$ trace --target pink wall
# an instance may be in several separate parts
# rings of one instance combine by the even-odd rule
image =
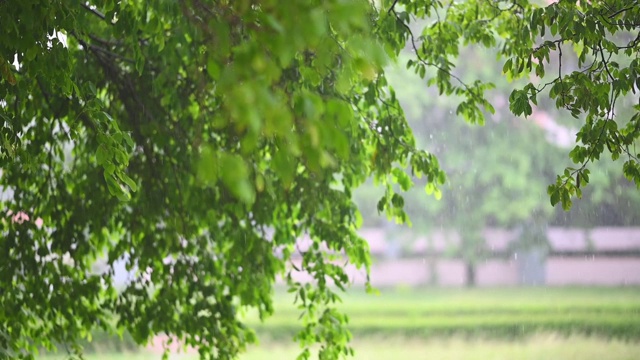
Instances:
[[[636,258],[596,258],[579,259],[575,258],[568,259],[556,258],[549,259],[547,263],[547,283],[550,285],[622,285],[640,285],[640,259]]]
[[[551,286],[574,285],[594,285],[607,286],[630,285],[640,285],[640,258],[596,258],[549,258],[546,267],[546,284]],[[374,286],[415,286],[428,285],[431,279],[428,262],[417,259],[398,259],[378,262],[372,267],[371,278]],[[517,286],[519,282],[518,275],[517,260],[489,260],[479,265],[477,269],[477,286]],[[459,260],[438,260],[436,264],[438,285],[459,287],[465,285],[465,270],[464,263]],[[350,271],[354,275],[350,276],[360,284],[364,276],[356,276]]]
[[[640,285],[640,257],[623,256],[626,251],[640,251],[640,228],[598,228],[592,229],[550,228],[547,234],[555,252],[595,251],[596,256],[590,255],[582,257],[567,257],[557,256],[549,258],[544,269],[546,284],[552,286],[575,285],[599,285],[603,286]],[[425,286],[433,283],[434,277],[437,281],[436,285],[457,287],[464,286],[466,273],[464,263],[457,259],[449,259],[444,256],[430,260],[425,254],[427,247],[427,239],[423,237],[414,242],[414,246],[409,258],[385,258],[389,235],[381,229],[363,229],[360,235],[369,241],[372,253],[376,258],[371,269],[371,280],[374,286],[384,287],[395,286]],[[518,258],[514,256],[507,260],[497,259],[490,259],[478,265],[476,272],[477,286],[515,286],[519,285]],[[484,233],[490,250],[505,251],[510,241],[515,239],[514,232],[502,229],[487,229]],[[449,246],[454,245],[460,239],[454,232],[441,231],[431,234],[430,244],[432,250],[443,251]],[[365,282],[364,272],[349,265],[347,272],[351,280],[358,285]],[[301,281],[312,280],[306,273],[295,273],[294,278]],[[620,257],[597,255],[598,251],[620,252]],[[293,261],[299,264],[299,258]]]
[[[548,259],[546,269],[546,284],[550,286],[577,285],[598,285],[603,286],[640,285],[640,258],[554,258]],[[384,287],[403,286],[425,286],[431,284],[431,277],[430,266],[426,260],[416,259],[398,259],[395,260],[376,261],[371,270],[371,279],[374,286]],[[483,287],[502,286],[518,286],[518,276],[517,261],[512,259],[507,261],[495,260],[489,260],[479,265],[477,271],[477,286]],[[459,260],[436,260],[437,285],[455,287],[465,286],[465,270],[464,263]],[[349,265],[347,272],[351,280],[356,284],[363,284],[365,279],[364,272]],[[295,273],[294,279],[305,282],[312,280],[307,274]]]

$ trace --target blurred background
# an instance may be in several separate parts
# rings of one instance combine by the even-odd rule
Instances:
[[[376,204],[384,190],[367,182],[355,195],[365,221],[362,231],[378,261],[371,274],[375,285],[442,286],[589,285],[611,286],[640,284],[640,191],[622,175],[620,162],[605,156],[596,164],[589,164],[591,182],[568,213],[560,207],[551,207],[546,189],[567,166],[575,166],[567,156],[575,144],[575,134],[582,120],[557,110],[553,104],[542,101],[529,118],[516,118],[509,112],[508,99],[511,91],[518,82],[507,82],[501,75],[501,63],[494,54],[471,48],[462,57],[457,70],[463,81],[471,82],[479,79],[497,84],[489,95],[497,113],[488,115],[485,125],[469,125],[454,113],[459,99],[437,95],[437,90],[428,88],[417,75],[397,67],[389,72],[390,82],[395,89],[419,145],[436,154],[448,177],[439,200],[428,194],[420,182],[403,198],[412,226],[398,225],[377,213]],[[618,110],[622,122],[636,100],[630,97],[622,101]]]
[[[438,95],[437,89],[427,87],[424,80],[402,67],[390,68],[388,75],[419,145],[437,155],[441,165],[448,175],[448,181],[442,190],[442,198],[437,201],[423,190],[424,184],[418,183],[405,198],[405,206],[412,221],[412,227],[398,226],[376,213],[376,202],[382,190],[368,183],[355,195],[365,220],[364,236],[369,240],[373,251],[388,266],[380,271],[386,275],[372,276],[380,285],[392,283],[394,259],[404,259],[397,264],[412,267],[411,277],[397,280],[411,285],[477,286],[532,285],[627,285],[640,283],[640,191],[621,174],[621,161],[613,162],[610,156],[603,156],[598,164],[589,164],[591,182],[569,212],[551,207],[546,189],[566,167],[575,166],[567,155],[575,145],[575,135],[584,120],[556,109],[555,103],[542,96],[532,115],[526,119],[514,117],[509,110],[509,95],[514,88],[526,82],[545,83],[547,78],[533,78],[508,81],[502,74],[502,63],[495,54],[485,49],[465,47],[457,64],[456,75],[467,84],[479,80],[496,84],[488,95],[496,114],[488,114],[484,126],[466,124],[455,112],[460,99]],[[617,105],[618,120],[622,125],[629,117],[638,96],[628,96]],[[578,69],[571,48],[564,50],[563,71],[571,72]],[[557,59],[551,59],[548,69],[558,68]],[[426,266],[417,266],[421,260]]]

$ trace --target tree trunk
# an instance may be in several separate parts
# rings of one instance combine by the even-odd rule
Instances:
[[[472,262],[468,262],[465,264],[466,268],[466,286],[470,288],[476,286],[476,266]]]

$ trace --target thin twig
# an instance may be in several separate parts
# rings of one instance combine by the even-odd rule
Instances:
[[[560,83],[562,86],[563,91],[561,93],[563,104],[567,105],[566,104],[566,92],[564,88],[563,80],[562,75],[562,47],[561,49],[562,44],[558,44],[558,59],[559,63],[558,70],[558,79]]]
[[[604,67],[609,77],[612,82],[614,81],[614,78],[611,73],[608,67],[608,62],[609,61],[605,60],[604,53],[601,43],[602,42],[598,43],[599,52],[600,52],[603,64]]]
[[[388,11],[388,14],[393,13],[391,12],[395,13],[395,12],[394,8],[398,1],[399,0],[394,0],[394,1],[390,7]]]
[[[626,11],[634,9],[637,5],[638,7],[638,3],[637,0],[634,4],[626,8],[621,9],[613,13],[608,16],[609,18],[613,18],[622,13]]]

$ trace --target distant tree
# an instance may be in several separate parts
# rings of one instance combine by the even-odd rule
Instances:
[[[437,95],[419,85],[401,72],[395,71],[389,75],[418,139],[418,143],[437,155],[450,179],[441,203],[433,203],[413,189],[405,204],[411,218],[432,227],[455,227],[462,232],[461,256],[468,262],[469,277],[473,276],[473,265],[486,254],[480,230],[490,224],[513,227],[527,221],[533,213],[543,214],[544,222],[576,226],[638,223],[632,218],[638,206],[638,191],[618,175],[619,162],[615,162],[622,154],[627,155],[624,168],[637,167],[638,96],[637,21],[621,21],[616,25],[606,17],[638,18],[637,9],[621,3],[599,6],[590,4],[582,8],[567,0],[541,9],[522,2],[500,2],[486,6],[472,1],[441,8],[432,2],[422,12],[428,20],[416,19],[405,30],[411,34],[407,48],[410,58],[408,65],[421,77],[436,85],[441,94],[463,95],[463,101],[435,99]],[[472,122],[485,118],[468,107],[470,96],[480,102],[483,98],[474,96],[472,89],[487,95],[497,108],[506,92],[511,112],[530,118],[545,130],[546,135],[535,126],[504,120],[505,113],[499,109],[491,118],[498,117],[501,122],[489,121],[484,131],[475,131],[452,121],[454,116],[462,115]],[[558,155],[563,151],[545,141],[551,127],[562,130],[563,146],[572,143],[571,132],[578,130],[578,143],[570,154],[578,166],[570,167],[554,181],[554,174],[564,162]],[[553,181],[548,190],[553,204],[561,200],[566,211],[571,207],[571,194],[580,196],[590,177],[590,170],[594,170],[594,186],[586,187],[587,203],[581,202],[575,212],[552,214],[537,191]],[[561,18],[567,24],[589,24],[591,35],[578,34],[569,27],[550,26],[543,31],[541,21],[553,22]],[[502,39],[491,35],[508,28],[509,21],[519,24],[523,34]],[[609,89],[600,99],[599,106],[584,99],[597,94],[589,88]],[[419,5],[399,1],[407,6],[395,12],[402,19]],[[484,46],[500,56],[507,56],[506,61],[496,62],[483,50]],[[587,169],[589,162],[599,160],[601,156],[611,157],[614,161],[604,159],[601,165]],[[623,172],[630,181],[636,178],[636,169]],[[501,69],[512,84],[496,78]],[[621,136],[625,137],[624,144],[613,146]],[[467,19],[466,27],[457,25],[460,19]],[[529,47],[519,48],[523,43],[534,44],[533,50]],[[527,22],[518,21],[513,15],[523,17]],[[566,87],[563,94],[558,94],[558,87]],[[524,59],[517,57],[512,54],[525,54]],[[589,132],[594,136],[585,138],[584,132]],[[611,127],[611,139],[605,125]],[[593,61],[584,66],[586,57]],[[559,112],[549,109],[558,106]],[[479,25],[484,29],[475,33]]]
[[[455,101],[447,98],[439,98],[423,85],[416,76],[402,69],[387,72],[390,83],[398,88],[397,96],[405,111],[407,119],[414,130],[418,145],[426,148],[437,156],[448,177],[448,182],[442,188],[442,200],[435,202],[430,200],[428,195],[417,189],[411,189],[405,207],[419,233],[440,229],[456,230],[460,237],[460,243],[455,245],[455,254],[465,260],[467,271],[467,286],[475,285],[476,265],[491,255],[483,235],[483,230],[490,226],[517,228],[529,221],[534,213],[540,215],[538,220],[547,223],[554,214],[547,197],[541,195],[566,161],[563,155],[563,149],[533,120],[524,121],[513,116],[505,106],[496,106],[496,113],[490,116],[483,127],[469,125],[455,119]],[[490,70],[491,65],[484,65],[482,69],[483,75],[471,69],[464,73],[465,77],[486,77],[495,79],[497,87],[490,95],[495,103],[507,104],[506,81],[499,81],[500,69]],[[490,64],[491,54],[466,48],[464,58],[474,61],[462,60],[460,66],[471,67],[477,62]]]
[[[632,147],[640,132],[637,106],[626,120],[615,117],[617,98],[637,88],[640,8],[622,0],[590,2],[561,1],[541,8],[524,0],[444,2],[427,0],[343,1],[300,0],[284,4],[275,1],[127,0],[82,1],[0,0],[0,143],[1,168],[2,206],[8,214],[0,223],[0,352],[9,358],[32,358],[35,348],[60,343],[79,353],[78,341],[96,327],[127,329],[139,344],[160,333],[176,336],[186,344],[199,347],[202,358],[233,359],[254,337],[237,316],[237,308],[257,308],[262,318],[272,313],[271,292],[276,275],[284,275],[304,311],[298,340],[303,346],[302,358],[309,358],[311,344],[320,343],[319,358],[334,359],[351,352],[344,317],[334,307],[336,296],[329,284],[343,287],[349,282],[343,270],[323,248],[346,255],[353,264],[369,268],[367,243],[355,233],[360,219],[350,196],[353,189],[371,176],[386,189],[376,208],[401,222],[407,220],[400,192],[410,189],[413,181],[404,170],[427,179],[427,187],[436,194],[445,177],[434,155],[418,148],[382,68],[408,45],[417,51],[408,65],[424,77],[428,69],[438,69],[431,81],[443,94],[463,97],[456,112],[471,123],[483,123],[484,111],[493,109],[483,93],[492,86],[484,82],[460,83],[452,71],[461,45],[500,46],[508,76],[544,75],[550,55],[561,56],[574,48],[579,58],[577,69],[553,68],[559,75],[546,85],[529,84],[514,91],[509,100],[515,115],[529,115],[543,90],[575,116],[585,115],[576,147],[570,155],[579,166],[567,170],[548,191],[552,202],[568,207],[589,181],[587,165],[609,148],[613,157],[624,157],[623,173],[640,184],[638,157]],[[297,237],[307,233],[313,245],[303,253],[302,269],[314,278],[312,284],[299,284],[288,276],[294,269],[289,262]],[[113,263],[124,258],[137,275],[121,292],[114,290]],[[435,20],[416,35],[408,25],[415,17]],[[107,272],[92,273],[95,259],[107,253]],[[609,35],[622,32],[631,37],[624,43],[613,42]]]

